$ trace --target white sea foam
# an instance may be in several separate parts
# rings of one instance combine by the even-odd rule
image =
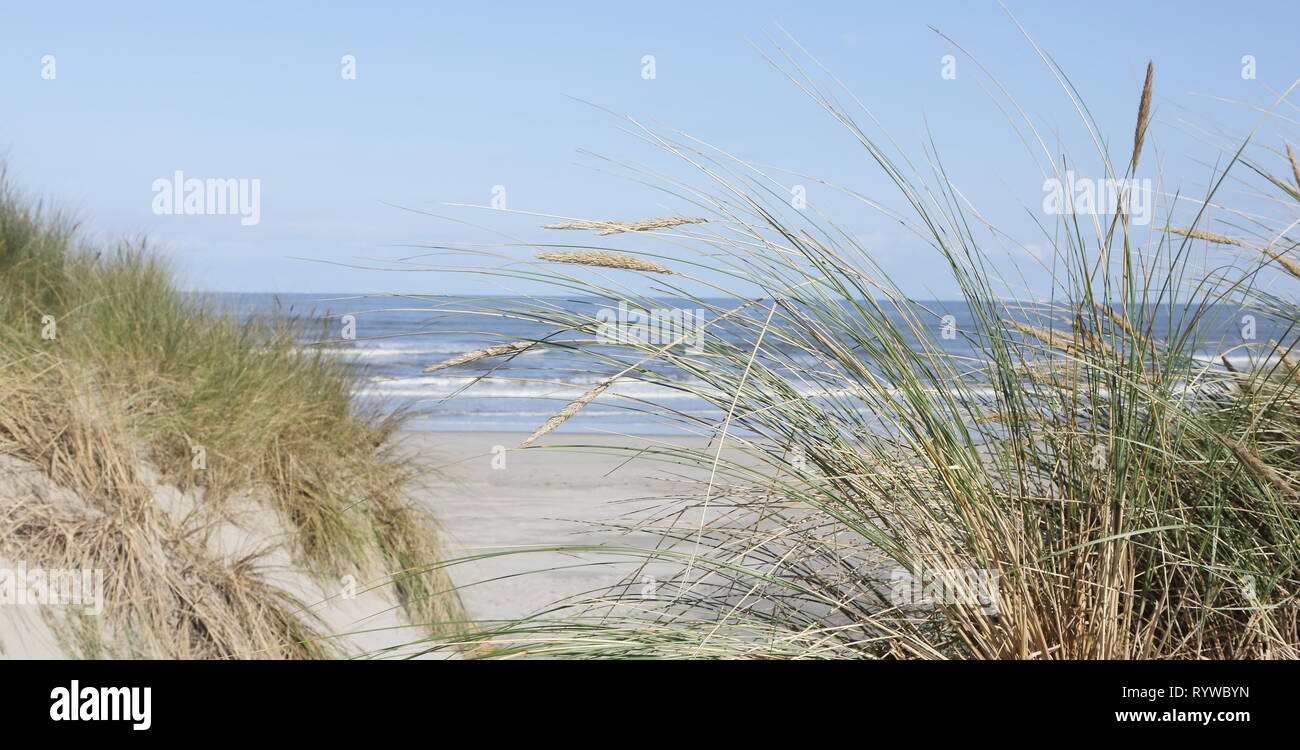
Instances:
[[[449,343],[445,344],[422,344],[417,346],[403,345],[387,345],[369,342],[352,345],[338,345],[314,347],[303,347],[303,351],[319,351],[330,355],[363,359],[384,358],[412,358],[427,359],[431,365],[438,359],[450,355],[459,354],[475,348],[464,344]],[[546,353],[543,351],[534,352],[525,351],[513,356],[533,356]]]

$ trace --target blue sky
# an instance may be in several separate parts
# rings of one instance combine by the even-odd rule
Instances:
[[[619,129],[619,121],[582,101],[682,130],[742,157],[817,175],[891,202],[895,197],[868,158],[818,108],[764,62],[751,45],[785,29],[816,55],[874,110],[892,137],[914,158],[932,136],[952,177],[988,215],[1033,239],[1021,207],[1042,201],[1041,178],[972,65],[927,25],[949,34],[993,71],[1045,131],[1086,160],[1089,149],[1067,99],[998,4],[978,2],[411,3],[10,2],[0,32],[0,148],[19,187],[74,212],[94,237],[147,236],[170,257],[188,288],[216,291],[464,293],[507,291],[480,278],[443,274],[356,271],[320,262],[409,255],[408,244],[486,241],[483,232],[393,206],[436,211],[539,239],[536,220],[433,206],[438,201],[488,204],[494,185],[506,186],[508,208],[590,218],[637,219],[686,208],[641,185],[591,168],[599,162],[578,150],[678,169]],[[1202,190],[1217,152],[1192,136],[1191,125],[1241,136],[1259,117],[1248,105],[1267,105],[1300,74],[1293,33],[1300,17],[1294,2],[1012,2],[1007,6],[1069,75],[1124,159],[1146,60],[1157,62],[1156,111],[1148,163],[1187,190]],[[236,217],[155,215],[152,183],[180,169],[188,176],[261,180],[261,221],[243,227]],[[891,223],[812,190],[808,198],[869,242],[880,261],[917,296],[947,296],[953,289]],[[958,55],[957,79],[940,77],[940,57]],[[1241,57],[1256,57],[1258,78],[1242,79]],[[356,79],[340,76],[344,54],[356,56]],[[655,56],[655,79],[642,78],[642,57]],[[45,55],[55,57],[56,78],[41,78]],[[1276,140],[1280,131],[1270,124],[1260,136]]]

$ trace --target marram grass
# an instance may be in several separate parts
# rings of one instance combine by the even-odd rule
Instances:
[[[1300,657],[1300,502],[1300,372],[1267,363],[1242,371],[1198,358],[1197,320],[1219,304],[1252,309],[1288,323],[1300,322],[1300,302],[1256,281],[1269,268],[1246,251],[1235,265],[1204,270],[1191,264],[1188,243],[1222,243],[1203,213],[1141,241],[1122,205],[1104,222],[1055,216],[1051,302],[1028,312],[1013,302],[1015,268],[1001,278],[983,245],[982,221],[939,168],[929,184],[913,177],[906,157],[867,135],[864,126],[790,58],[782,71],[847,129],[851,141],[894,182],[903,207],[888,214],[928,245],[932,263],[951,275],[972,318],[957,334],[973,356],[950,357],[941,312],[909,299],[852,233],[792,208],[763,169],[701,143],[643,129],[648,139],[701,170],[702,186],[673,184],[664,189],[720,222],[717,234],[663,233],[681,268],[708,268],[721,283],[675,273],[669,293],[716,315],[699,351],[639,344],[574,345],[594,375],[647,383],[694,395],[725,416],[713,421],[645,397],[626,406],[714,440],[698,451],[659,441],[645,450],[668,465],[703,477],[696,492],[658,499],[660,512],[626,525],[659,538],[654,548],[566,547],[610,568],[615,585],[515,621],[487,623],[456,641],[479,643],[482,657],[714,658],[1224,659]],[[1250,168],[1285,215],[1235,246],[1288,262],[1296,247],[1300,192],[1245,156],[1244,145],[1227,169]],[[992,572],[998,581],[993,601],[899,600],[897,580],[950,570]],[[616,278],[491,266],[504,279],[548,280],[563,294],[649,308],[655,301],[631,293]],[[517,316],[562,331],[595,334],[599,318],[527,300],[505,309],[487,303],[483,313]],[[621,246],[539,253],[543,260],[662,273]],[[1130,153],[1120,156],[1133,172],[1149,139],[1155,67],[1147,66]],[[1096,137],[1095,172],[1116,174],[1104,139]],[[727,291],[732,278],[761,287],[755,296]],[[1027,140],[1038,137],[1028,121],[1013,124]],[[1061,175],[1065,157],[1043,165]],[[1289,353],[1291,339],[1265,348]]]
[[[596,221],[584,220],[554,223],[543,225],[544,229],[563,230],[595,230],[597,236],[603,236],[628,232],[639,232],[670,228],[682,225],[691,224],[706,223],[709,219],[701,218],[676,216],[641,220],[633,222],[611,221]]]
[[[70,223],[25,201],[0,179],[0,454],[37,469],[59,491],[53,495],[4,493],[0,500],[0,557],[49,569],[104,570],[107,610],[97,618],[48,612],[69,656],[92,658],[316,658],[342,655],[311,609],[315,605],[278,588],[259,548],[234,557],[215,555],[203,541],[221,525],[240,524],[253,512],[267,511],[280,520],[288,538],[263,540],[267,549],[283,545],[293,562],[332,592],[344,576],[393,584],[397,606],[439,635],[454,631],[466,617],[444,571],[429,568],[445,555],[437,523],[405,494],[418,475],[387,443],[399,420],[357,410],[351,395],[355,375],[320,351],[303,350],[292,330],[239,324],[180,295],[163,265],[141,247],[82,248]],[[169,485],[198,499],[182,517],[160,506],[159,485]],[[204,457],[196,468],[196,445]]]
[[[535,255],[538,259],[554,263],[560,263],[663,274],[673,274],[672,270],[658,263],[623,253],[603,251],[590,251],[577,250],[573,251],[554,251],[540,252]]]
[[[421,371],[426,373],[473,363],[486,358],[518,353],[535,346],[537,342],[527,341],[516,341],[482,348],[457,355],[440,362],[428,366]]]

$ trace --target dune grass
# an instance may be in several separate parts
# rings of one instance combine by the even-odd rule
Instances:
[[[238,524],[251,507],[270,511],[289,537],[265,539],[266,548],[285,547],[296,565],[333,591],[344,576],[391,582],[410,619],[445,634],[465,618],[445,573],[418,571],[442,558],[438,525],[405,494],[420,475],[387,443],[402,416],[361,411],[350,399],[356,374],[319,350],[302,347],[290,325],[240,323],[177,292],[166,267],[144,246],[127,244],[108,250],[80,247],[74,224],[25,201],[4,180],[0,192],[0,453],[27,461],[78,498],[71,504],[33,496],[0,497],[0,555],[51,569],[103,569],[107,575],[108,611],[99,618],[55,615],[70,655],[92,657],[241,658],[315,658],[340,655],[310,607],[275,585],[256,552],[234,557],[214,556],[204,541],[224,524]],[[182,518],[160,509],[156,489],[164,484],[197,499]]]
[[[537,257],[570,265],[517,264],[513,246],[489,253],[468,245],[445,248],[508,261],[485,267],[503,278],[548,283],[561,295],[651,310],[670,297],[713,314],[703,349],[592,340],[602,322],[537,298],[512,306],[485,302],[476,312],[535,320],[556,331],[536,344],[581,351],[602,384],[631,380],[689,392],[726,415],[714,422],[645,397],[622,405],[714,440],[698,452],[654,441],[643,454],[705,473],[698,492],[633,525],[662,539],[657,549],[564,548],[626,573],[620,583],[516,621],[485,624],[468,639],[492,645],[480,653],[490,657],[1150,659],[1296,658],[1300,653],[1300,483],[1300,406],[1292,329],[1281,344],[1248,341],[1258,364],[1248,371],[1198,359],[1200,322],[1224,305],[1292,324],[1300,320],[1300,302],[1258,282],[1261,272],[1291,271],[1300,191],[1246,148],[1230,149],[1206,196],[1178,198],[1195,209],[1177,232],[1134,227],[1124,201],[1101,215],[1040,217],[1053,246],[1053,281],[1038,304],[1024,305],[1015,289],[1016,272],[990,257],[982,220],[930,153],[928,181],[901,152],[871,136],[814,75],[787,56],[780,69],[845,128],[852,142],[892,180],[903,208],[889,212],[879,200],[835,188],[898,221],[932,251],[925,261],[954,278],[973,321],[954,333],[975,355],[954,358],[942,314],[905,296],[859,240],[828,217],[792,210],[784,176],[697,141],[628,122],[634,133],[699,169],[703,186],[645,174],[703,223],[640,234],[664,240],[660,253],[590,239],[547,245]],[[1028,119],[1016,125],[1048,175],[1063,178],[1066,168],[1117,178],[1136,175],[1151,116],[1153,69],[1134,98],[1138,114],[1131,150],[1114,159],[1059,68],[1042,56],[1074,101],[1097,149],[1085,165],[1049,149]],[[1192,260],[1217,235],[1206,225],[1211,207],[1248,229],[1235,264],[1203,269]],[[947,571],[989,572],[997,586],[973,596],[908,598],[908,581],[933,582]],[[1219,207],[1214,193],[1229,175],[1250,179],[1276,217]],[[642,258],[656,273],[652,293],[634,293],[624,281],[644,270],[635,262],[576,263],[606,253]],[[644,572],[665,564],[678,572],[647,590]],[[718,278],[758,284],[760,296],[737,294]],[[564,227],[599,229],[601,222],[569,219]],[[1173,226],[1176,205],[1168,200],[1160,216]]]

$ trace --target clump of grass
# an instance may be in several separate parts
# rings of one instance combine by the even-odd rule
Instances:
[[[28,206],[5,182],[0,185],[0,451],[29,463],[81,499],[76,507],[56,509],[37,496],[0,498],[0,554],[53,568],[102,569],[108,574],[109,606],[106,617],[65,623],[74,654],[187,658],[315,658],[336,654],[307,602],[299,601],[273,583],[264,554],[222,558],[202,542],[224,524],[242,525],[248,504],[270,511],[288,533],[287,540],[267,540],[267,547],[283,546],[295,564],[332,591],[342,576],[389,577],[411,620],[444,634],[466,619],[446,573],[425,570],[444,556],[438,524],[406,496],[417,475],[388,441],[402,418],[359,409],[350,397],[357,375],[344,364],[299,343],[298,330],[280,323],[239,323],[176,292],[166,267],[139,244],[99,252],[78,246],[73,225]],[[193,506],[180,516],[158,506],[159,482],[193,497]]]
[[[1300,305],[1257,288],[1258,265],[1202,272],[1188,262],[1187,242],[1222,240],[1192,221],[1179,239],[1138,244],[1122,201],[1110,226],[1058,217],[1050,304],[1024,310],[981,246],[965,196],[942,176],[930,185],[908,177],[907,161],[877,142],[799,64],[786,74],[830,113],[895,184],[904,206],[886,212],[924,242],[957,284],[972,321],[960,331],[963,357],[948,350],[938,311],[908,298],[850,232],[792,211],[763,169],[705,145],[648,130],[646,136],[689,164],[708,163],[707,186],[671,186],[670,192],[727,219],[717,235],[670,238],[723,282],[677,276],[676,303],[718,313],[700,353],[633,342],[575,347],[598,377],[624,377],[692,395],[725,415],[713,421],[643,397],[635,408],[713,440],[707,449],[655,444],[651,452],[674,465],[702,471],[700,487],[630,527],[660,538],[656,549],[572,548],[631,568],[620,584],[516,621],[486,624],[465,639],[492,644],[491,657],[1158,659],[1295,658],[1300,654],[1300,508],[1294,500],[1300,468],[1300,380],[1287,367],[1237,372],[1197,359],[1201,322],[1219,306],[1250,306],[1290,325],[1300,320]],[[950,570],[991,572],[998,582],[993,602],[899,600],[893,578]],[[605,280],[495,268],[502,277],[550,281],[567,295],[653,306]],[[486,309],[564,331],[597,332],[599,315],[523,303]],[[1288,216],[1260,244],[1273,257],[1292,249],[1300,194],[1249,161],[1283,197]],[[1153,67],[1149,65],[1140,99],[1129,171],[1137,167],[1151,117]],[[638,576],[653,565],[677,571],[644,597]],[[621,249],[583,247],[542,259],[605,257]],[[1098,174],[1115,174],[1103,138],[1095,137]],[[728,279],[758,284],[758,297],[728,291]],[[640,264],[593,262],[586,265],[635,269]],[[1072,321],[1069,330],[1047,326],[1052,319]]]

